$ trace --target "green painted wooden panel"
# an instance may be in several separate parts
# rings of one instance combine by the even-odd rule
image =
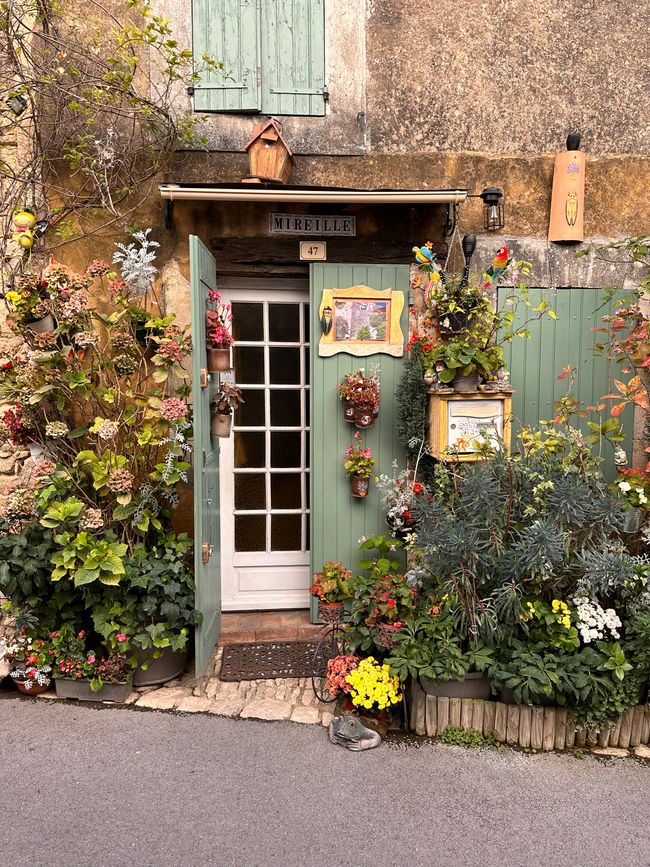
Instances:
[[[553,402],[566,393],[567,381],[557,379],[563,368],[571,362],[577,369],[575,395],[584,405],[597,404],[601,396],[611,390],[611,372],[605,359],[594,353],[593,345],[600,337],[592,331],[601,324],[602,315],[611,310],[611,304],[604,306],[604,293],[599,289],[559,288],[553,291],[534,289],[530,290],[530,300],[535,307],[544,296],[558,316],[556,321],[546,317],[529,325],[532,335],[530,340],[515,338],[510,346],[506,345],[506,361],[515,393],[513,399],[513,416],[517,423],[535,425],[540,419],[547,420],[554,417]],[[620,418],[626,434],[623,446],[631,458],[632,428],[632,409],[627,409]],[[602,455],[605,459],[604,472],[612,480],[615,475],[612,447],[604,443]],[[586,421],[599,419],[594,413],[590,419],[582,419],[577,426],[587,433]],[[521,312],[520,323],[525,319],[525,313]]]
[[[216,288],[216,263],[211,254],[196,236],[190,236],[191,305],[193,350],[192,361],[193,430],[194,438],[194,519],[196,606],[203,616],[203,622],[195,630],[196,673],[202,674],[210,658],[220,631],[221,608],[220,539],[219,528],[219,458],[217,441],[210,437],[210,400],[218,384],[216,374],[212,374],[209,388],[201,388],[201,370],[207,368],[205,329],[206,291]],[[210,545],[211,555],[207,565],[202,562],[202,544]]]
[[[371,447],[376,458],[375,473],[392,474],[392,461],[397,460],[402,469],[405,465],[404,450],[395,435],[395,396],[403,365],[403,359],[380,354],[361,359],[343,352],[327,358],[318,356],[318,344],[321,333],[318,314],[322,290],[364,284],[379,290],[390,288],[403,291],[408,302],[409,268],[405,265],[345,265],[313,264],[311,268],[310,290],[311,344],[311,404],[310,422],[312,434],[311,459],[311,546],[312,570],[317,571],[326,560],[339,560],[354,570],[359,559],[358,540],[363,535],[368,536],[387,531],[376,485],[372,482],[369,496],[364,499],[353,498],[350,493],[350,484],[343,468],[344,453],[352,439],[356,427],[344,421],[336,385],[346,373],[362,367],[368,369],[372,361],[380,363],[380,413],[372,428],[362,432],[364,444]],[[401,324],[407,338],[407,302]]]
[[[278,115],[300,115],[321,116],[325,114],[324,88],[325,84],[324,0],[262,0],[261,15],[262,105],[264,113]]]
[[[201,81],[195,86],[194,105],[196,111],[209,111],[256,112],[261,110],[260,93],[257,72],[259,65],[259,0],[192,0],[192,30],[193,52],[198,61],[205,52],[214,60],[224,62],[223,72],[211,71],[203,73]]]

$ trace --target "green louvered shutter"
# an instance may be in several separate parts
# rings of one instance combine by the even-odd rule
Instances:
[[[224,64],[223,72],[206,72],[194,90],[194,107],[196,111],[243,112],[259,112],[261,108],[258,73],[259,61],[259,25],[258,0],[192,0],[192,11],[193,54],[198,68],[204,54]]]
[[[299,115],[320,116],[325,114],[324,0],[262,0],[261,21],[262,111],[270,115]]]

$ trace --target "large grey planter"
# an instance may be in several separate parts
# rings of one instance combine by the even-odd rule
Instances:
[[[488,677],[480,673],[474,672],[467,674],[464,680],[453,680],[436,683],[430,679],[423,676],[420,680],[422,688],[426,694],[438,697],[476,699],[488,700],[491,695],[491,685]]]
[[[89,680],[79,680],[64,678],[55,679],[57,698],[99,702],[106,701],[124,702],[132,690],[134,677],[130,676],[128,681],[112,684],[106,682],[98,692],[92,692]]]
[[[169,648],[164,648],[161,652],[161,656],[156,659],[153,658],[153,651],[142,653],[139,662],[147,665],[147,669],[137,668],[134,673],[133,682],[134,687],[151,686],[161,684],[173,679],[183,674],[187,663],[188,651],[174,651]]]

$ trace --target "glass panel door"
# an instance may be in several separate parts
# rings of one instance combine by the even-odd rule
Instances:
[[[229,298],[233,311],[233,349],[234,381],[241,387],[244,403],[235,414],[232,439],[223,441],[221,457],[224,609],[306,607],[308,603],[309,569],[309,441],[308,293],[292,291],[233,291]]]

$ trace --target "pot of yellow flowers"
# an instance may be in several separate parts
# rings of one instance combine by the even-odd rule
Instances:
[[[365,728],[377,733],[382,738],[386,737],[391,709],[402,701],[399,678],[391,670],[388,664],[378,662],[374,657],[370,656],[359,660],[354,657],[345,657],[346,662],[343,683],[337,682],[339,689],[335,716],[330,727],[330,736],[344,734],[346,729],[346,720],[349,716],[358,718]],[[328,675],[336,666],[336,660],[329,662]]]

